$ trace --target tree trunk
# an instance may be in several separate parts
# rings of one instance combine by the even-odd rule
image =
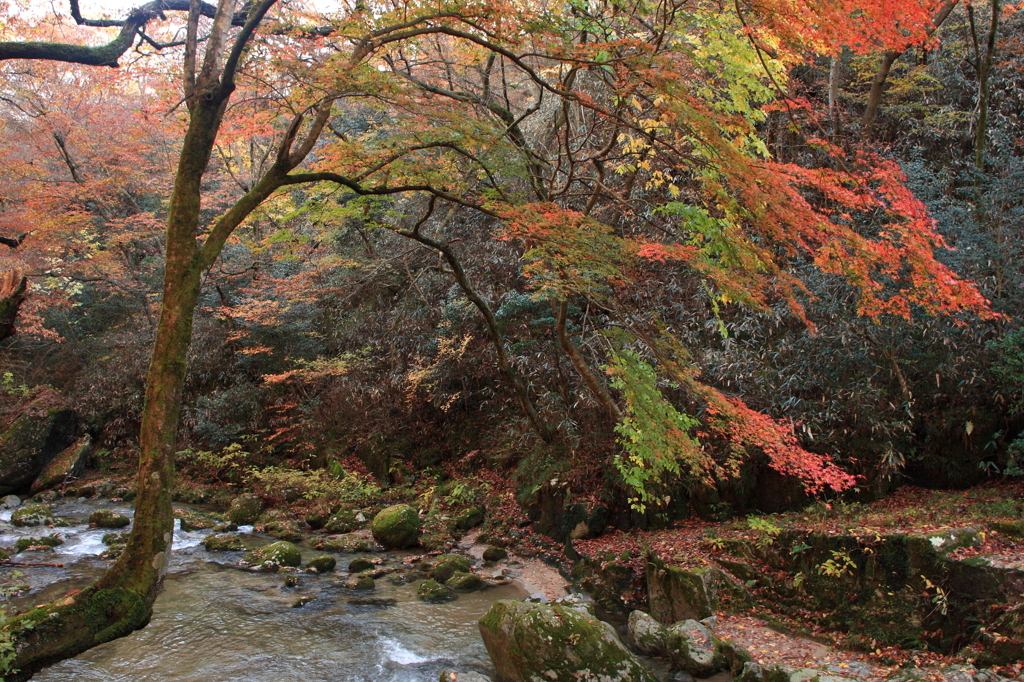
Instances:
[[[219,72],[198,85],[190,107],[190,122],[183,142],[169,206],[166,235],[166,260],[162,305],[146,381],[146,394],[141,426],[136,511],[126,548],[116,562],[94,585],[77,594],[33,610],[8,622],[7,629],[16,649],[7,680],[26,680],[41,668],[143,627],[149,620],[170,555],[173,531],[172,498],[175,450],[188,350],[191,340],[194,309],[198,299],[203,264],[197,243],[201,201],[201,183],[233,85],[221,83]]]
[[[869,92],[867,107],[862,117],[862,134],[865,138],[869,137],[878,112],[884,87],[893,64],[904,52],[888,51],[883,55]],[[932,27],[925,32],[929,38],[944,22],[952,11],[956,4],[956,0],[949,0],[940,7],[932,21]]]
[[[566,326],[567,302],[564,298],[557,304],[552,300],[551,305],[552,309],[556,316],[556,330],[560,344],[570,359],[573,365],[594,396],[606,411],[617,423],[622,421],[624,416],[608,389],[600,379],[593,372],[579,350],[569,337]]]
[[[16,270],[5,272],[0,278],[0,341],[10,337],[15,333],[15,322],[21,306],[27,296],[27,278]]]
[[[990,100],[990,77],[993,63],[1001,8],[1001,0],[992,0],[990,25],[986,43],[986,52],[983,60],[979,59],[980,63],[978,71],[979,89],[979,112],[975,138],[975,166],[979,169],[984,169],[985,163],[985,150],[987,137],[988,115]]]

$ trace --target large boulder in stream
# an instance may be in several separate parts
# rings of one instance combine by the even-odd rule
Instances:
[[[227,514],[228,520],[238,525],[253,525],[259,517],[263,509],[263,504],[259,497],[252,493],[245,493],[233,499]]]
[[[55,525],[55,521],[50,508],[46,505],[38,503],[32,503],[20,507],[13,512],[11,522],[15,527],[30,527],[44,525]]]
[[[265,533],[277,539],[292,542],[297,542],[303,539],[303,535],[300,529],[298,520],[283,510],[270,510],[260,515],[255,524],[256,531]]]
[[[280,541],[256,549],[246,555],[245,559],[248,563],[259,566],[265,570],[275,569],[282,566],[296,567],[301,564],[301,552],[293,543],[286,541]]]
[[[47,465],[74,441],[77,424],[75,413],[67,408],[63,398],[52,391],[41,391],[18,417],[0,431],[0,495],[27,490]]]
[[[372,524],[372,533],[374,540],[387,549],[400,549],[414,546],[418,543],[420,532],[420,520],[416,511],[411,506],[401,504],[386,508],[378,513],[374,518]]]
[[[90,515],[89,520],[90,525],[100,528],[114,529],[126,527],[131,523],[130,519],[126,516],[110,509],[97,509]]]
[[[641,664],[639,660],[622,645],[612,628],[581,608],[503,600],[495,602],[479,623],[481,635],[500,679],[507,682],[657,682],[657,678]]]

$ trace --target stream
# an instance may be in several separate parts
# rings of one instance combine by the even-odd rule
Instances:
[[[490,662],[475,624],[496,599],[522,599],[527,593],[513,584],[460,595],[457,602],[426,604],[416,597],[416,584],[395,585],[381,577],[371,592],[354,592],[342,586],[339,576],[298,573],[298,586],[285,588],[283,575],[240,570],[234,566],[241,552],[207,552],[199,543],[209,531],[183,532],[176,521],[172,561],[148,627],[39,672],[33,679],[39,682],[186,681],[219,682],[233,680],[289,682],[428,682],[436,681],[444,668],[492,674]],[[88,515],[97,508],[110,508],[129,516],[133,510],[104,501],[79,500],[55,504],[52,512],[74,524],[63,529],[10,527],[11,510],[0,511],[0,546],[12,546],[19,537],[48,535],[58,530],[67,540],[51,552],[24,552],[12,558],[17,562],[64,563],[64,567],[0,567],[0,585],[28,585],[29,591],[8,601],[15,610],[55,598],[88,584],[111,563],[100,558],[105,530],[87,528]],[[244,527],[239,530],[248,546],[256,546],[273,540]],[[333,554],[342,570],[355,555]],[[324,552],[302,548],[304,560]],[[301,595],[310,601],[298,609],[292,606]]]

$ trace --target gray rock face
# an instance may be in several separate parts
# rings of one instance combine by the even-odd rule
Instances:
[[[79,476],[85,468],[91,453],[92,440],[90,435],[86,434],[55,456],[43,469],[35,479],[30,488],[30,494],[35,494],[62,484]]]
[[[507,682],[656,682],[656,678],[619,641],[612,628],[587,612],[564,606],[510,601],[496,601],[479,623],[480,632],[500,679]]]
[[[0,435],[0,496],[27,489],[50,461],[73,442],[77,421],[74,412],[68,409],[51,409],[42,414],[34,412],[26,412],[14,420]]]
[[[708,628],[695,620],[687,620],[675,624],[668,628],[666,634],[666,643],[669,656],[675,666],[682,669],[699,678],[708,677],[726,668],[726,661],[721,652],[718,640]]]
[[[663,626],[651,616],[643,611],[635,610],[629,615],[628,624],[629,639],[635,649],[646,655],[655,655],[665,651],[665,632]]]
[[[686,569],[681,567],[666,565],[660,562],[650,562],[647,567],[648,598],[651,616],[663,624],[668,625],[687,619],[701,619],[713,616],[718,603],[718,583],[721,573],[717,568]]]

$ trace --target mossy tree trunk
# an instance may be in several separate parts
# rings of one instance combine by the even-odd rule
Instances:
[[[140,458],[136,513],[127,546],[115,564],[90,588],[12,619],[5,628],[15,650],[4,679],[27,679],[38,669],[130,632],[147,624],[168,562],[173,532],[172,492],[177,432],[194,311],[200,291],[201,273],[215,262],[229,234],[264,200],[285,183],[285,175],[305,157],[329,116],[330,100],[319,107],[306,139],[294,153],[291,149],[303,117],[297,117],[289,127],[275,163],[262,179],[214,224],[203,244],[196,241],[200,230],[201,183],[229,99],[235,87],[234,77],[242,52],[256,28],[276,0],[264,0],[249,7],[244,27],[229,41],[236,0],[220,0],[208,37],[201,72],[196,76],[196,35],[201,3],[191,3],[184,89],[191,119],[181,149],[167,220],[165,275],[161,311],[148,372],[140,438]]]

